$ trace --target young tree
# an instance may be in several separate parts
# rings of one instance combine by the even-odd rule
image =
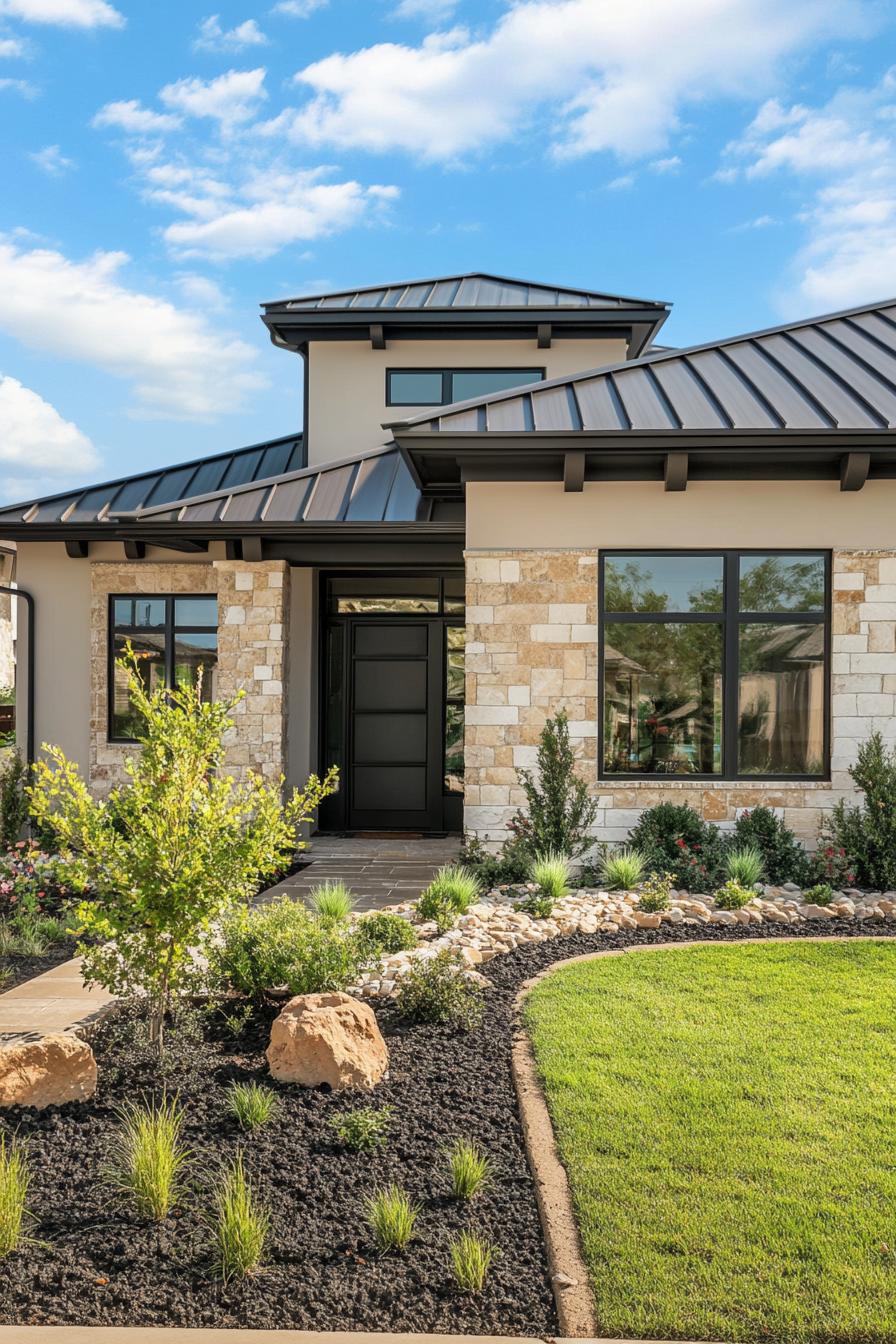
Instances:
[[[570,740],[567,714],[561,709],[553,719],[548,719],[541,732],[537,756],[537,778],[530,770],[520,769],[518,775],[527,799],[527,811],[519,810],[510,823],[511,828],[532,853],[557,852],[571,858],[581,855],[592,842],[588,833],[596,814],[596,803],[589,797],[587,782],[575,772],[576,756]]]
[[[143,748],[124,762],[128,781],[101,800],[92,796],[76,767],[58,747],[45,747],[48,759],[37,762],[30,794],[33,815],[53,832],[76,877],[92,887],[95,897],[79,906],[85,980],[117,994],[141,994],[147,998],[151,1038],[161,1054],[165,1019],[174,996],[194,975],[195,954],[203,945],[215,920],[231,905],[250,898],[261,880],[272,875],[294,856],[298,828],[337,785],[337,770],[331,767],[323,781],[314,775],[284,803],[281,780],[270,784],[252,772],[242,784],[221,770],[224,734],[232,725],[231,714],[241,695],[229,702],[203,702],[200,683],[147,692],[137,672],[137,659],[131,650],[120,664],[128,676],[131,699],[146,725],[138,740]]]

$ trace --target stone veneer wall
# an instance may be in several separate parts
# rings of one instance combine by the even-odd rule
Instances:
[[[215,594],[218,599],[218,695],[228,699],[241,690],[247,692],[234,711],[235,726],[228,735],[225,763],[237,779],[250,768],[272,779],[285,772],[287,759],[287,665],[289,605],[289,567],[284,561],[254,562],[216,560],[205,563],[97,562],[91,565],[91,725],[90,784],[101,793],[123,778],[122,764],[132,746],[107,742],[108,680],[108,599],[111,594]]]
[[[517,783],[517,768],[533,765],[539,733],[547,717],[564,707],[580,758],[579,769],[598,802],[595,839],[622,842],[644,808],[669,800],[689,803],[707,819],[731,826],[740,810],[762,804],[776,808],[805,843],[813,843],[823,812],[854,791],[848,768],[854,761],[859,741],[878,729],[890,743],[896,741],[896,552],[862,551],[834,552],[832,568],[832,746],[830,782],[714,783],[676,779],[601,782],[598,774],[597,551],[467,552],[467,600],[465,825],[494,847],[506,837],[506,823],[524,797]]]

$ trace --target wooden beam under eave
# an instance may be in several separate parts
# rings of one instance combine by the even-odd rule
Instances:
[[[869,473],[871,456],[869,452],[849,452],[841,458],[840,486],[841,492],[854,492],[862,489],[867,481]]]
[[[89,543],[84,540],[66,540],[64,544],[67,556],[70,558],[87,558],[89,553]]]
[[[144,541],[133,539],[126,539],[123,544],[125,557],[130,560],[141,560],[145,558],[146,552],[146,545]]]
[[[688,481],[688,454],[682,450],[666,453],[664,467],[664,489],[668,492],[680,492],[686,490]]]
[[[540,349],[547,349],[551,348],[552,342],[552,325],[549,323],[539,323],[537,326],[537,347]]]
[[[384,328],[382,324],[371,324],[369,328],[371,347],[376,350],[386,350],[386,342],[384,332]]]
[[[564,492],[583,492],[585,472],[585,453],[581,451],[567,451],[564,456]]]
[[[242,538],[241,546],[242,554],[242,560],[250,562],[259,562],[263,559],[262,552],[262,540],[260,536],[248,536]]]

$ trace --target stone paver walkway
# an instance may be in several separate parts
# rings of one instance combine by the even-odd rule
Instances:
[[[431,838],[397,836],[316,836],[305,853],[308,860],[307,866],[270,889],[262,899],[267,900],[286,894],[294,898],[303,898],[312,887],[327,880],[342,880],[351,888],[357,899],[359,910],[370,910],[416,898],[428,884],[438,868],[457,859],[461,842],[459,836]]]
[[[86,989],[81,978],[79,959],[71,959],[34,978],[0,994],[0,1047],[16,1041],[38,1039],[50,1033],[66,1032],[72,1034],[81,1034],[103,1015],[113,998],[100,988]]]

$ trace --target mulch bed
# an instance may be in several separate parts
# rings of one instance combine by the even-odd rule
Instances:
[[[67,941],[52,946],[46,953],[40,956],[10,955],[0,957],[0,993],[5,992],[17,985],[35,977],[74,956],[74,943]]]
[[[466,1035],[443,1028],[402,1026],[388,1007],[376,1010],[391,1052],[391,1074],[372,1099],[396,1110],[388,1145],[374,1155],[345,1153],[334,1140],[326,1119],[360,1099],[274,1085],[283,1097],[281,1116],[255,1135],[243,1136],[224,1110],[224,1089],[231,1080],[266,1079],[263,1054],[274,1009],[256,1015],[235,1038],[221,1022],[182,1027],[173,1039],[165,1085],[187,1108],[186,1139],[194,1154],[194,1190],[175,1215],[159,1226],[140,1222],[104,1185],[103,1172],[120,1102],[160,1090],[160,1074],[124,1015],[104,1023],[93,1043],[100,1066],[100,1090],[91,1103],[67,1108],[3,1113],[0,1128],[27,1140],[33,1178],[28,1200],[39,1221],[32,1234],[40,1241],[4,1259],[0,1281],[0,1322],[8,1324],[151,1325],[398,1331],[544,1336],[556,1333],[557,1323],[534,1194],[521,1137],[510,1068],[516,994],[522,982],[559,959],[595,950],[676,941],[819,936],[819,926],[681,927],[559,939],[497,958],[485,968],[492,983],[481,1027]],[[211,1277],[202,1212],[210,1206],[208,1182],[220,1163],[242,1147],[248,1171],[272,1209],[273,1233],[265,1271],[251,1280],[224,1286]],[[423,1205],[417,1238],[403,1254],[378,1255],[372,1247],[363,1220],[364,1198],[375,1186],[396,1179]],[[481,1299],[464,1297],[454,1286],[448,1265],[448,1242],[466,1224],[494,1238],[502,1251]],[[443,1149],[460,1134],[478,1139],[492,1156],[496,1179],[466,1208],[449,1199]],[[836,934],[868,936],[868,926],[837,921]],[[896,927],[883,926],[873,932],[893,935]]]

